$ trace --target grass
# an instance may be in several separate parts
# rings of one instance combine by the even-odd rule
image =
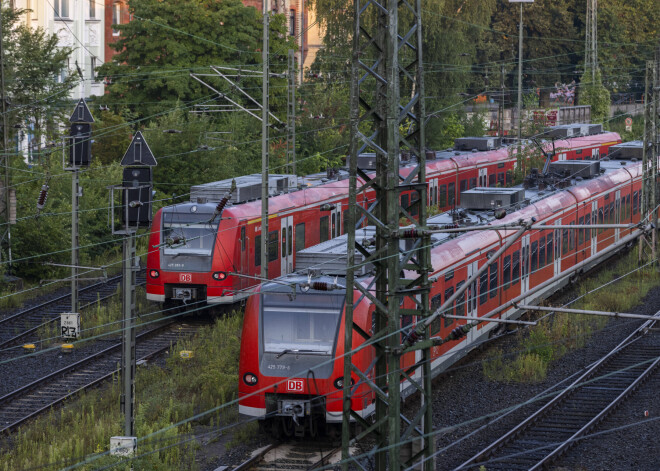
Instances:
[[[592,335],[606,326],[610,318],[583,314],[557,313],[540,321],[538,325],[518,332],[519,353],[512,356],[505,355],[500,349],[482,365],[484,376],[490,381],[523,382],[538,382],[545,379],[548,367],[551,363],[560,359],[570,351],[583,347]],[[616,312],[624,312],[632,310],[653,287],[657,286],[660,281],[660,276],[653,265],[634,272],[601,289],[598,288],[638,268],[637,249],[628,252],[601,269],[596,276],[591,276],[579,282],[574,291],[580,299],[569,307],[577,309]]]
[[[238,363],[242,314],[218,319],[214,325],[202,329],[194,338],[179,344],[170,351],[164,367],[150,366],[138,368],[136,379],[136,415],[135,424],[138,437],[142,437],[171,426],[187,418],[220,405],[237,397]],[[110,436],[122,435],[122,418],[119,412],[120,388],[115,380],[112,385],[82,395],[67,408],[53,411],[22,427],[16,435],[13,448],[0,454],[0,471],[38,468],[47,470],[59,469],[80,461],[91,454],[108,452]],[[213,426],[233,421],[237,416],[236,408],[226,408],[158,434],[152,440],[138,441],[138,452],[142,457],[112,469],[127,469],[132,465],[134,470],[196,470],[195,453],[198,445],[193,436],[193,427],[198,424]],[[77,469],[91,470],[119,462],[117,457],[105,456]],[[243,441],[255,432],[247,425],[237,434],[236,443]],[[184,359],[177,353],[182,350],[194,350],[194,358]]]

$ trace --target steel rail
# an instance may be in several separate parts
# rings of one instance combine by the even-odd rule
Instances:
[[[121,348],[121,341],[72,364],[44,376],[0,398],[0,410],[13,400],[22,399],[24,394],[29,394],[34,389],[52,380],[57,379],[72,371],[77,370],[89,364],[103,359]],[[0,433],[9,433],[19,425],[69,398],[102,382],[116,374],[119,370],[115,368],[109,372],[73,390],[67,390],[64,394],[33,411],[6,425],[0,425]],[[176,324],[175,320],[170,320],[138,335],[136,341],[144,341],[154,340],[160,332],[165,331],[169,332],[172,325]],[[141,356],[138,360],[146,360],[171,347],[171,343],[167,341],[165,345],[152,349],[148,353]]]
[[[629,335],[613,349],[590,367],[578,378],[550,401],[511,430],[500,437],[494,442],[454,469],[456,471],[469,468],[474,465],[482,463],[490,456],[520,436],[529,428],[550,414],[551,410],[571,396],[580,388],[588,384],[599,372],[606,362],[617,357],[627,348],[643,338],[643,335],[651,331],[654,324],[660,320],[660,310],[654,316],[655,320],[648,320]],[[642,372],[618,395],[605,406],[583,426],[566,440],[553,444],[554,449],[541,458],[536,464],[529,468],[535,470],[540,469],[556,458],[570,446],[575,443],[578,438],[584,435],[596,425],[651,374],[660,363],[660,355]]]
[[[0,342],[0,349],[8,347],[16,343],[21,339],[35,332],[39,329],[47,325],[57,321],[60,317],[54,316],[54,317],[32,327],[6,340]],[[16,316],[26,315],[36,310],[44,309],[45,308],[60,301],[65,300],[67,304],[70,299],[70,293],[50,301],[46,302],[34,307],[11,316],[13,320],[17,320]],[[81,311],[84,309],[111,298],[117,295],[116,286],[111,294],[107,294],[79,307]],[[93,286],[104,285],[100,287],[102,288],[110,283],[110,279],[106,282],[102,283],[98,283]],[[118,281],[121,279],[121,275],[113,277],[112,281]],[[143,281],[139,281],[138,286],[146,284],[146,279]],[[0,323],[1,324],[6,319],[3,319]],[[86,288],[93,288],[91,286]]]

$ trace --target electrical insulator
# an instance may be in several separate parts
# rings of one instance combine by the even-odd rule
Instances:
[[[130,202],[129,205],[130,208],[134,208],[142,206],[144,204],[140,201],[136,200]]]
[[[412,228],[413,229],[404,229],[401,233],[400,238],[407,239],[411,239],[420,237],[421,235],[420,231],[416,229]]]
[[[43,184],[37,201],[37,209],[41,211],[44,207],[48,196],[48,192],[49,188],[48,184]]]
[[[212,216],[210,222],[214,221],[217,216],[222,214],[224,208],[229,201],[233,193],[236,189],[236,183],[233,178],[230,189],[220,201],[216,207]]]

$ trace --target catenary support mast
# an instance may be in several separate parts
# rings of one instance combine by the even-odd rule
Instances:
[[[421,0],[406,2],[387,0],[383,3],[355,0],[351,84],[351,135],[348,232],[348,262],[345,337],[344,402],[342,439],[344,468],[364,465],[351,456],[350,422],[359,422],[362,430],[354,439],[358,440],[370,433],[375,437],[375,463],[378,470],[398,470],[425,459],[423,469],[432,470],[433,440],[425,434],[431,432],[430,367],[430,349],[420,349],[417,368],[401,371],[401,319],[420,321],[428,315],[430,252],[428,237],[413,238],[404,244],[397,236],[400,221],[420,227],[426,224],[427,189],[425,179],[424,120],[421,12]],[[376,248],[365,261],[376,266],[375,290],[356,283],[353,270],[355,251],[368,252],[356,239],[356,225],[363,223],[376,226]],[[422,392],[422,407],[412,420],[400,415],[400,383],[408,374],[413,377],[412,387]],[[353,323],[354,292],[371,300],[375,307],[373,333],[365,332]],[[376,359],[372,370],[362,374],[352,365],[353,333],[373,346]],[[375,396],[375,420],[370,424],[352,410],[353,393],[365,383]],[[376,175],[372,179],[358,167],[358,156],[364,152],[376,152]],[[399,174],[400,151],[409,152],[417,166],[405,178]],[[357,196],[369,187],[375,191],[375,200],[357,206]],[[412,192],[411,205],[403,208],[400,202],[401,191]]]

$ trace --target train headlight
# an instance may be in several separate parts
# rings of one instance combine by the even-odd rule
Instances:
[[[244,382],[249,386],[253,386],[257,384],[258,380],[258,379],[254,374],[250,373],[246,373],[243,377]]]
[[[155,269],[153,269],[149,271],[149,273],[150,277],[155,279],[159,277],[159,271]]]
[[[213,279],[220,281],[225,280],[227,277],[227,273],[225,272],[221,271],[219,272],[214,272],[212,275]]]
[[[336,389],[343,389],[344,385],[344,378],[343,376],[338,378],[334,381],[334,385]],[[352,378],[351,379],[350,385],[353,386],[354,384],[354,382]]]

